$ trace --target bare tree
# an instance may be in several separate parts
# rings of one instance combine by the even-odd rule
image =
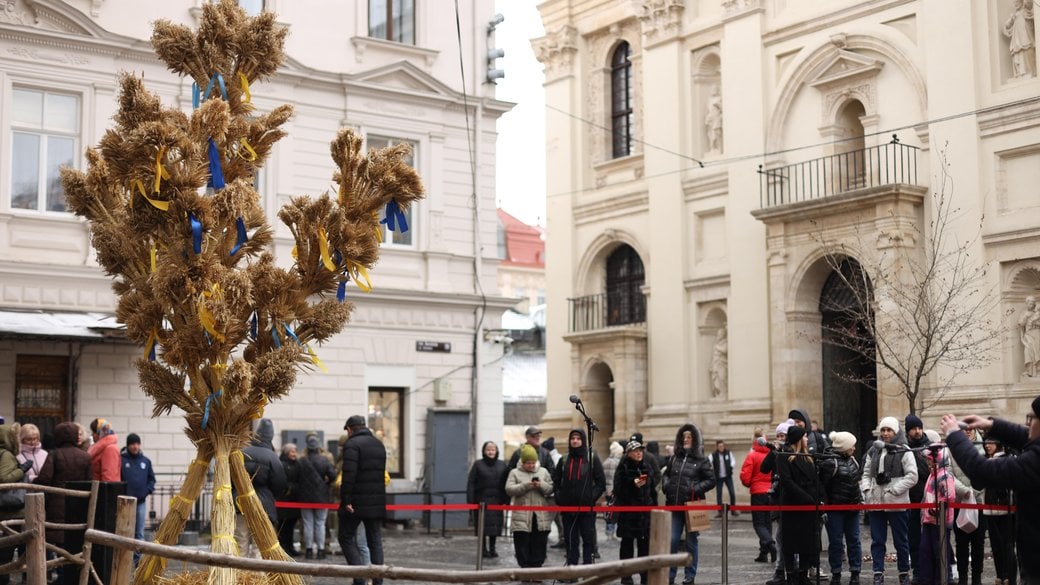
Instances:
[[[838,366],[835,374],[846,381],[867,385],[881,392],[906,397],[910,414],[922,413],[939,402],[958,376],[983,367],[993,361],[1000,339],[999,327],[991,320],[998,300],[988,280],[986,263],[972,256],[981,237],[983,217],[969,218],[954,204],[952,179],[945,149],[939,152],[938,186],[924,202],[931,202],[930,219],[923,221],[891,217],[896,223],[893,230],[884,234],[872,232],[869,238],[859,229],[845,242],[818,234],[814,237],[826,248],[826,258],[843,293],[821,300],[821,309],[834,317],[824,320],[820,341],[841,348],[855,360],[876,364],[876,373]],[[962,227],[966,222],[974,222],[974,231]],[[958,233],[970,233],[970,238],[959,240]]]

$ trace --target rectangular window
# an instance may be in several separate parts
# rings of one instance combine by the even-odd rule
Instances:
[[[59,172],[62,166],[73,166],[79,149],[80,101],[78,96],[21,88],[13,88],[11,149],[12,155],[11,190],[11,208],[16,209],[65,212],[66,208]]]
[[[69,419],[67,407],[69,403],[69,386],[68,357],[61,356],[18,355],[16,359],[15,378],[15,406],[14,419],[23,424],[30,423],[39,426],[41,437],[53,433],[54,426]]]
[[[375,38],[415,45],[415,11],[414,0],[369,0],[369,36]]]
[[[392,477],[404,477],[404,438],[406,430],[404,424],[404,400],[405,388],[369,387],[368,425],[373,435],[383,443],[386,449],[387,465],[387,470]]]
[[[412,246],[415,226],[413,206],[404,212],[409,230],[403,233],[398,226],[392,232],[388,230],[385,224],[381,224],[384,244],[404,246]],[[411,141],[379,136],[369,135],[366,139],[367,149],[384,148],[402,143],[412,145],[412,155],[404,161],[415,169],[418,144]],[[379,210],[379,221],[385,220],[385,207]]]

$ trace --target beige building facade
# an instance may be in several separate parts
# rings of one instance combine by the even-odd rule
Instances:
[[[278,447],[282,431],[317,431],[334,444],[348,416],[365,413],[387,445],[395,491],[414,491],[425,472],[428,443],[427,418],[431,410],[469,411],[468,443],[502,439],[500,346],[486,341],[482,330],[498,328],[502,312],[516,301],[496,295],[495,121],[512,106],[497,100],[485,79],[492,4],[468,2],[461,13],[461,48],[454,13],[430,2],[394,2],[395,14],[369,14],[367,2],[330,3],[313,1],[240,2],[243,7],[272,10],[289,30],[285,63],[275,78],[251,88],[252,101],[260,112],[288,102],[296,112],[256,181],[269,222],[275,229],[275,254],[283,266],[292,262],[292,238],[275,214],[283,203],[300,194],[317,195],[333,188],[329,144],[339,127],[352,126],[364,135],[368,148],[408,141],[428,197],[410,210],[409,232],[388,234],[368,294],[350,286],[347,298],[358,306],[344,332],[316,350],[329,371],[304,371],[289,398],[268,406],[264,415],[274,420]],[[159,473],[182,473],[194,452],[183,433],[180,414],[151,418],[152,403],[139,389],[134,363],[143,350],[120,339],[117,324],[106,318],[116,307],[109,280],[96,265],[87,224],[65,211],[56,169],[61,164],[84,167],[84,149],[98,142],[116,109],[118,72],[134,72],[168,106],[192,110],[192,83],[166,70],[150,50],[151,22],[160,17],[195,28],[202,0],[144,3],[133,0],[0,0],[0,295],[0,413],[10,421],[35,422],[48,431],[57,421],[107,418],[121,437],[136,431]],[[465,65],[465,83],[460,76],[460,59]]]
[[[938,1],[649,0],[638,2],[547,0],[539,5],[547,35],[532,42],[545,69],[547,190],[548,402],[543,429],[556,435],[581,422],[567,397],[577,393],[605,435],[619,439],[638,429],[649,438],[670,443],[679,424],[692,420],[712,439],[748,445],[753,428],[775,426],[794,407],[803,407],[826,428],[852,430],[864,442],[880,416],[905,416],[909,402],[883,374],[875,387],[851,387],[834,379],[840,361],[820,339],[831,317],[822,307],[842,294],[834,285],[833,245],[847,244],[851,262],[896,249],[920,256],[929,244],[914,231],[935,220],[942,159],[951,173],[945,189],[957,212],[947,231],[987,273],[983,282],[993,297],[978,322],[990,322],[1000,336],[990,360],[944,384],[951,371],[941,368],[926,378],[922,398],[942,398],[922,414],[927,426],[937,427],[940,414],[978,412],[1021,418],[1040,389],[1035,373],[1036,345],[1023,321],[1029,298],[1040,290],[1040,110],[1033,6],[1016,0]],[[884,291],[877,290],[879,319],[885,318]]]

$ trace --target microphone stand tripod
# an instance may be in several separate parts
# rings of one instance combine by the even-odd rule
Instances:
[[[575,408],[583,417],[586,428],[588,441],[586,446],[588,459],[591,472],[592,452],[592,448],[594,437],[594,432],[599,431],[599,429],[597,425],[587,413],[580,399],[575,402]]]

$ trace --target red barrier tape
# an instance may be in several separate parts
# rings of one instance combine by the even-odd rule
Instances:
[[[529,511],[573,513],[578,512],[649,512],[655,510],[662,510],[674,512],[689,510],[721,511],[722,507],[718,505],[662,506],[522,506],[489,504],[485,508],[490,511]],[[783,506],[761,505],[731,505],[728,510],[740,512],[837,511],[867,511],[890,510],[932,509],[936,506],[932,503],[906,504],[811,505]],[[479,509],[478,504],[387,504],[386,511],[470,511]],[[296,509],[339,509],[337,504],[291,502],[277,501],[277,508]],[[980,504],[956,503],[949,503],[949,508],[1016,512],[1015,507]]]

